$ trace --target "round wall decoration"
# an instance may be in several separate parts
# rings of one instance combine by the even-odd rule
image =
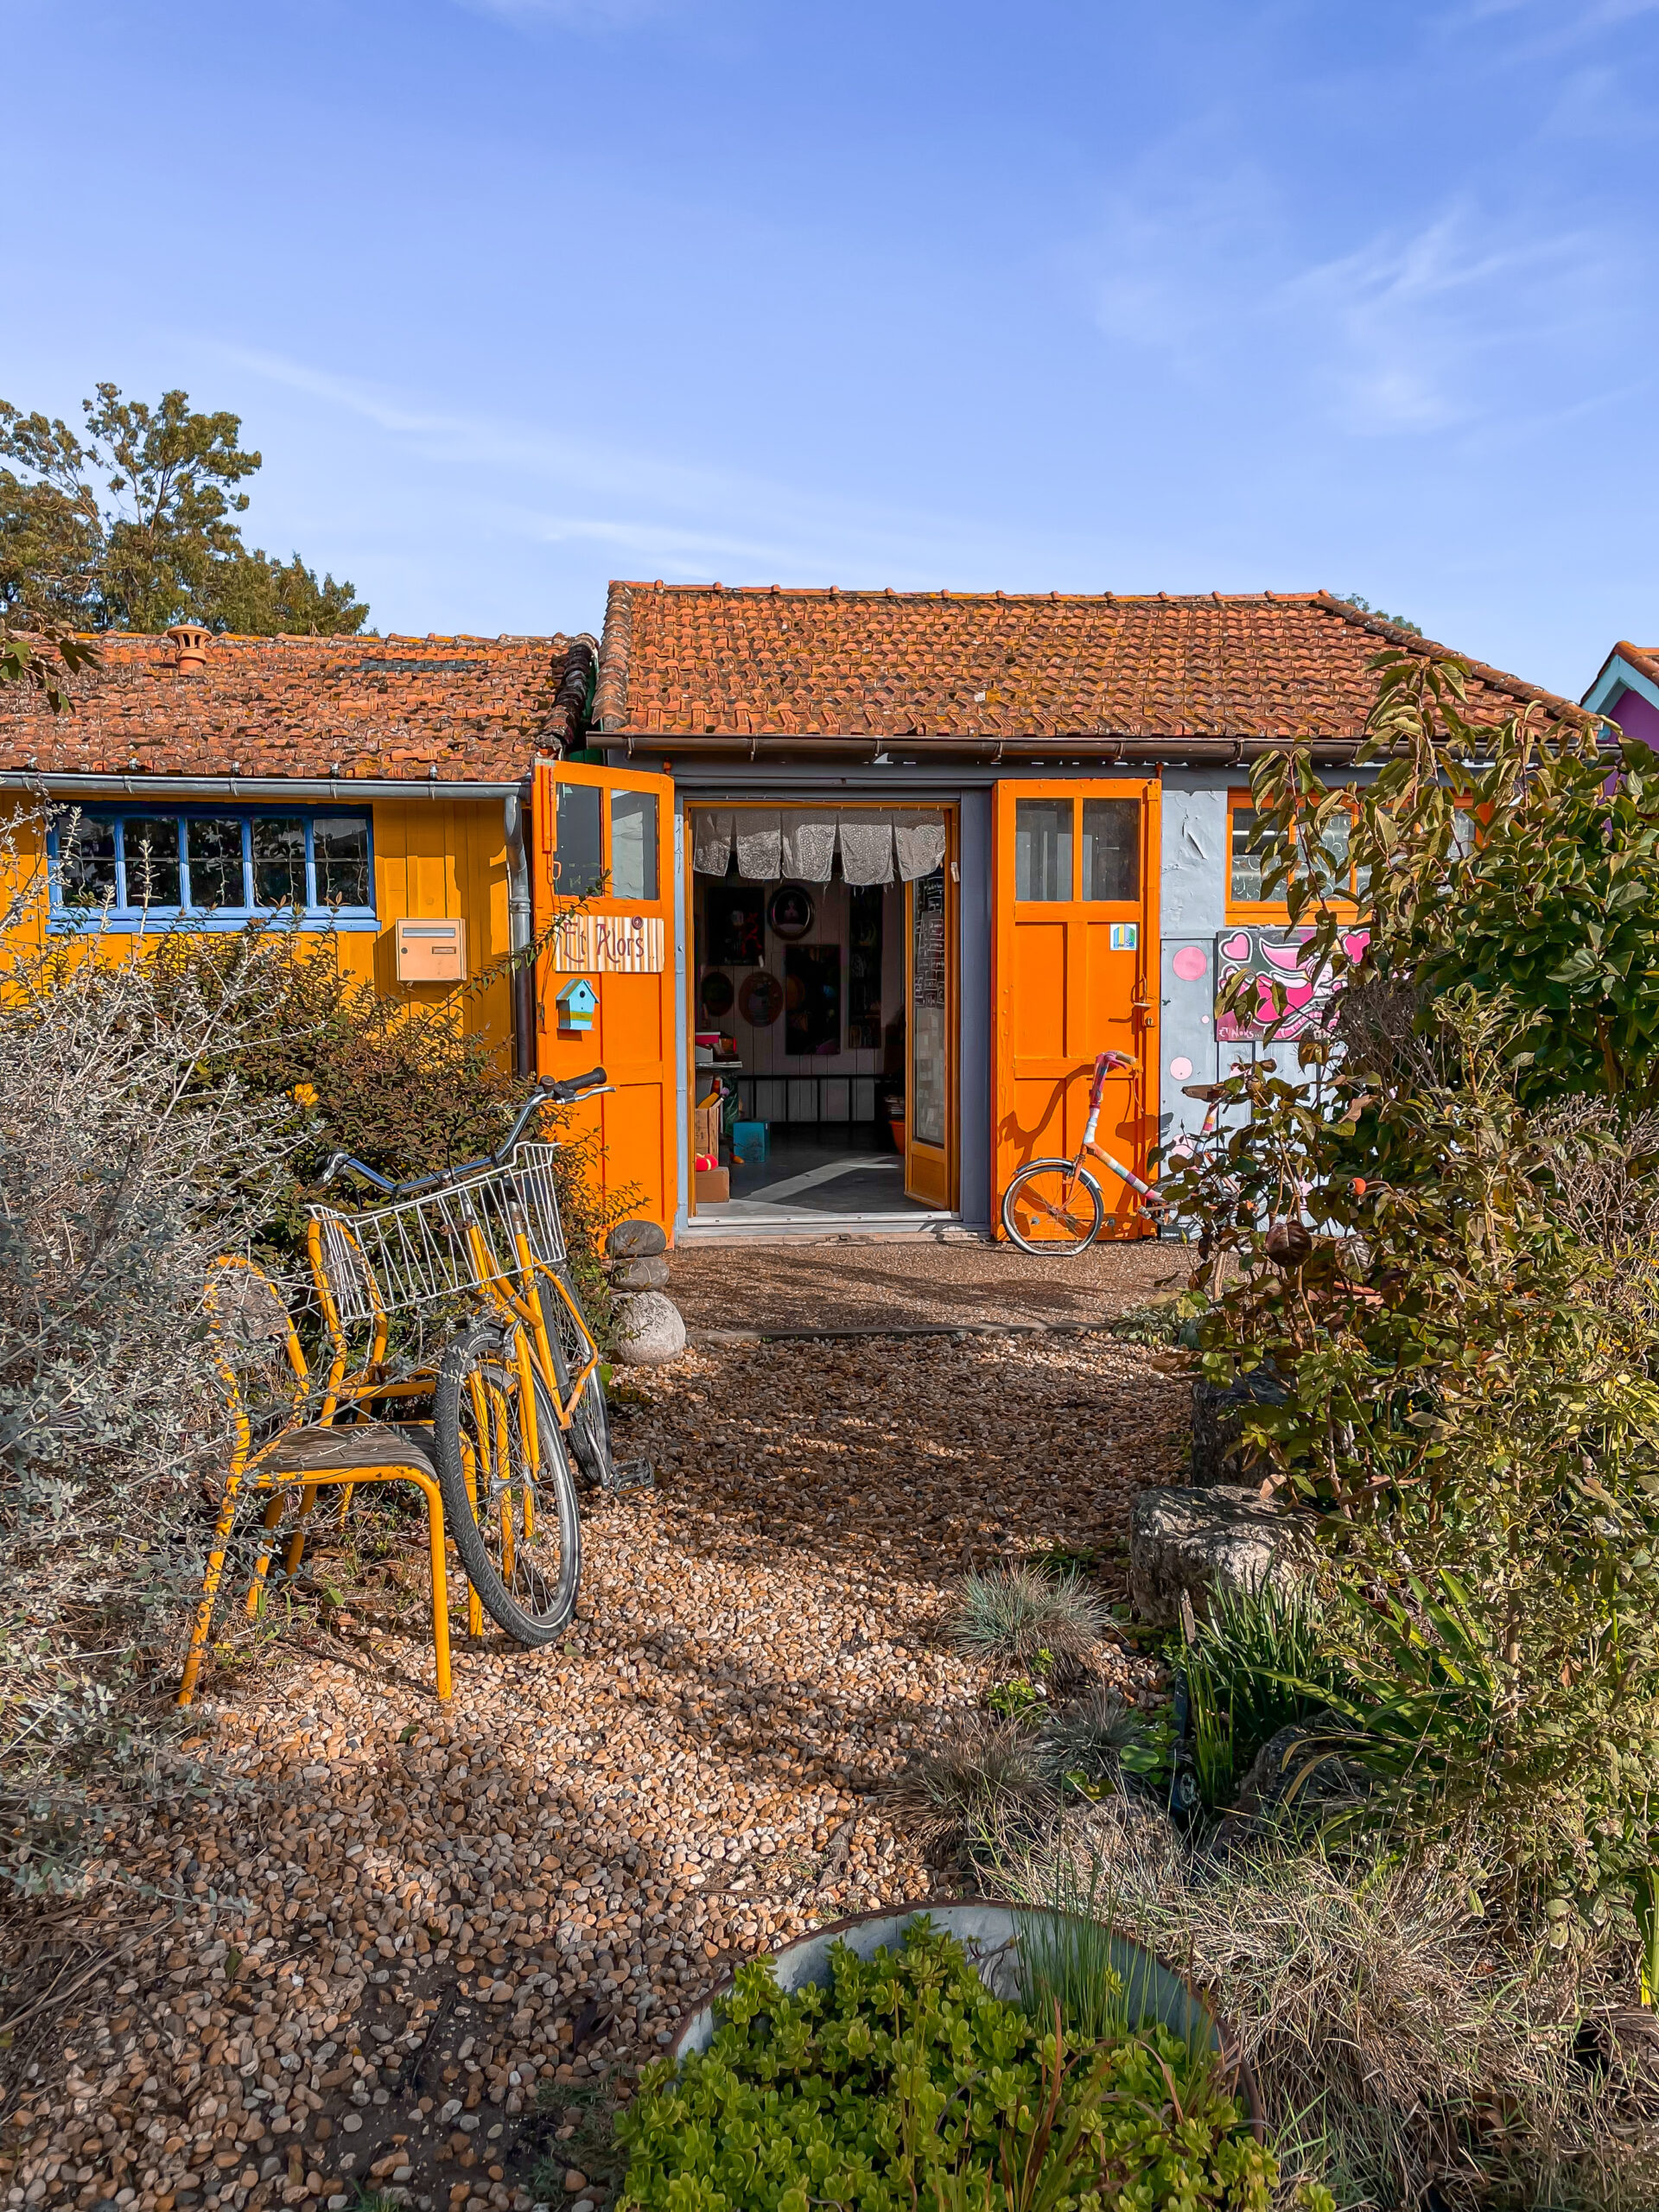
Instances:
[[[767,916],[774,934],[786,943],[804,938],[812,928],[815,918],[815,903],[810,891],[800,884],[783,884],[771,897]]]
[[[766,1027],[776,1020],[784,1005],[784,988],[779,979],[767,971],[759,970],[745,977],[738,994],[739,1010],[743,1020],[753,1027]]]
[[[735,995],[730,977],[715,969],[704,976],[698,995],[702,1010],[709,1017],[717,1020],[724,1016],[731,1008]]]

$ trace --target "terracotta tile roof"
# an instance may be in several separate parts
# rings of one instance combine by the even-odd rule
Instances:
[[[18,685],[0,691],[0,770],[79,772],[268,777],[511,781],[524,774],[538,750],[557,750],[572,733],[586,693],[593,640],[564,637],[213,637],[200,670],[181,670],[174,637],[117,633],[98,638],[102,669],[74,680],[75,712],[56,716]]]
[[[1627,641],[1621,640],[1615,645],[1613,657],[1621,658],[1637,673],[1659,684],[1659,647],[1640,648]]]
[[[1194,595],[931,594],[618,583],[610,589],[594,713],[600,729],[645,740],[718,735],[1057,737],[1228,740],[1290,736],[1351,741],[1359,735],[1376,688],[1365,663],[1385,645],[1443,655],[1449,650],[1365,614],[1325,593]],[[1495,720],[1522,702],[1539,701],[1554,715],[1583,719],[1573,703],[1477,663],[1468,662],[1473,715]]]

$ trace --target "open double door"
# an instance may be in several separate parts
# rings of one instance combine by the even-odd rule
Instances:
[[[1158,789],[1154,781],[1127,779],[1004,780],[995,787],[993,846],[992,1211],[1013,1173],[1031,1157],[1072,1154],[1081,1139],[1095,1056],[1109,1048],[1129,1056],[1134,1070],[1109,1078],[1099,1129],[1106,1147],[1145,1178],[1157,1111]],[[677,1052],[672,780],[671,777],[560,762],[537,767],[533,811],[536,928],[546,939],[537,962],[537,1071],[569,1077],[602,1061],[615,1090],[575,1115],[574,1128],[599,1140],[596,1180],[671,1232],[689,1165],[679,1160]],[[943,868],[905,887],[907,1086],[906,1193],[941,1211],[960,1207],[957,1106],[962,1090],[957,810],[946,809],[950,832]],[[1133,1194],[1101,1170],[1108,1211],[1132,1220]]]

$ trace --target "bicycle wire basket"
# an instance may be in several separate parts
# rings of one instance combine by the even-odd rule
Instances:
[[[320,1225],[321,1266],[342,1321],[368,1323],[375,1315],[441,1304],[517,1276],[513,1215],[519,1215],[533,1254],[550,1266],[563,1260],[564,1247],[549,1160],[523,1160],[524,1154],[551,1154],[551,1146],[521,1145],[507,1168],[488,1168],[410,1198],[351,1213],[315,1205],[308,1210]],[[479,1231],[481,1256],[468,1230]]]

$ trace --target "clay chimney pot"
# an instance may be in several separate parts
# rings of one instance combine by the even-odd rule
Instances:
[[[166,634],[175,645],[175,664],[181,673],[196,673],[204,670],[212,633],[204,626],[191,623],[180,623],[170,626]]]

